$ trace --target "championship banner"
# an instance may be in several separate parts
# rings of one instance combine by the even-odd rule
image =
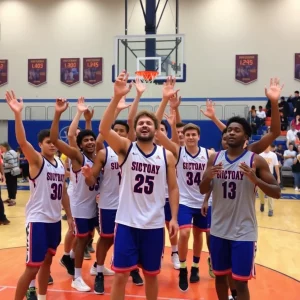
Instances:
[[[102,77],[103,59],[99,57],[97,58],[83,58],[83,81],[88,84],[91,85],[96,85],[102,82]]]
[[[47,79],[47,59],[28,59],[28,82],[33,85],[38,86],[42,85],[42,84],[46,83]]]
[[[7,84],[8,80],[8,60],[1,60],[0,58],[0,86]]]
[[[244,84],[248,84],[253,82],[257,80],[258,74],[258,55],[236,55],[236,73],[235,77],[236,81],[240,82]]]
[[[296,80],[300,80],[300,53],[296,53],[295,56],[295,64],[294,79]]]
[[[61,82],[66,85],[71,86],[79,82],[80,63],[80,59],[78,58],[61,58],[60,74],[61,78]]]

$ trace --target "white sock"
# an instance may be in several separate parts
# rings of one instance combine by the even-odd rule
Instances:
[[[103,273],[104,271],[104,265],[97,265],[97,273]]]
[[[46,295],[39,295],[39,293],[37,297],[38,299],[39,300],[46,300]]]
[[[70,256],[73,260],[75,257],[75,251],[74,253],[73,248],[70,252]]]
[[[171,247],[172,249],[172,253],[177,252],[178,252],[178,245],[172,245]]]
[[[35,279],[31,281],[29,287],[30,288],[35,287]]]
[[[70,256],[70,252],[64,252],[64,255],[69,256]]]
[[[75,268],[75,272],[74,277],[76,279],[79,277],[81,277],[81,268]]]

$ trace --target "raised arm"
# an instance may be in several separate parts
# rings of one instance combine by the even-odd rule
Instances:
[[[159,130],[156,132],[156,136],[159,141],[161,145],[162,146],[166,149],[172,153],[176,160],[178,159],[180,146],[177,144],[173,142],[163,133]]]
[[[136,137],[135,135],[134,124],[134,120],[137,113],[138,106],[141,98],[146,89],[146,85],[143,82],[142,83],[138,77],[135,79],[135,83],[133,83],[136,89],[136,96],[130,108],[128,116],[128,124],[129,128],[128,139],[132,141],[135,141]]]
[[[15,117],[15,132],[17,141],[24,155],[28,161],[28,163],[32,166],[34,165],[39,169],[42,165],[43,160],[41,155],[35,150],[31,144],[27,141],[25,131],[22,120],[22,116],[23,102],[22,98],[18,101],[13,91],[9,92],[6,92],[5,98],[7,103],[11,109],[14,113]]]
[[[118,134],[111,129],[111,125],[114,120],[114,114],[116,110],[118,104],[122,97],[126,95],[131,89],[131,85],[127,86],[127,82],[129,74],[124,71],[118,77],[114,85],[114,96],[110,102],[104,113],[103,117],[100,124],[100,132],[105,140],[116,153],[126,155],[126,154],[131,142],[128,139],[120,137]]]
[[[169,117],[167,114],[164,115],[168,122],[170,126],[171,130],[171,141],[176,144],[179,145],[180,143],[179,138],[176,127],[177,120],[176,118],[176,114],[175,110],[174,110],[170,108],[170,113]]]
[[[68,108],[68,104],[66,100],[64,99],[57,99],[56,101],[55,108],[55,112],[54,119],[51,126],[50,134],[50,138],[51,142],[55,145],[60,152],[65,154],[66,156],[72,160],[76,160],[80,163],[82,159],[82,156],[78,148],[72,147],[68,145],[68,144],[61,140],[59,140],[59,121],[62,113]]]
[[[167,161],[167,179],[169,195],[169,199],[171,211],[172,218],[170,222],[170,233],[171,237],[176,235],[178,231],[178,225],[177,220],[179,204],[179,191],[177,183],[175,163],[175,159],[171,152],[167,151],[166,155]]]
[[[241,163],[240,166],[241,169],[244,173],[246,177],[263,191],[266,195],[276,199],[279,199],[281,194],[281,190],[274,177],[271,173],[268,165],[265,159],[258,155],[255,155],[253,162],[252,168],[245,164],[246,163]]]
[[[89,109],[87,106],[87,108],[84,112],[84,117],[86,122],[85,125],[85,129],[90,130],[92,130],[92,119],[94,115],[94,109]],[[83,100],[84,102],[84,97]]]
[[[270,100],[271,104],[271,123],[270,132],[266,134],[258,141],[248,146],[249,150],[258,154],[262,153],[268,146],[272,144],[275,139],[280,136],[281,130],[281,125],[279,108],[278,101],[280,98],[281,92],[283,88],[283,84],[282,87],[278,78],[270,78],[270,87],[265,89],[265,93],[266,97]]]

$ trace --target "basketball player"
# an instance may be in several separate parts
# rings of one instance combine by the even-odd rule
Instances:
[[[99,188],[100,178],[98,178],[96,183],[93,187],[89,187],[85,184],[85,180],[81,172],[81,167],[84,165],[88,165],[92,166],[95,155],[95,144],[96,138],[94,133],[90,130],[82,130],[77,137],[77,147],[72,147],[58,138],[58,125],[61,114],[68,108],[68,102],[64,99],[56,99],[55,113],[51,128],[51,133],[50,137],[53,144],[71,160],[72,169],[70,169],[71,179],[74,179],[73,186],[73,192],[71,195],[71,207],[72,215],[75,221],[76,233],[77,238],[75,252],[75,266],[74,279],[72,282],[72,287],[79,291],[84,292],[90,291],[90,287],[83,280],[81,272],[85,248],[89,242],[96,223],[96,198]],[[82,112],[88,108],[86,106],[82,108]]]
[[[178,121],[176,118],[177,124],[176,122],[177,133],[179,140],[179,144],[180,146],[184,146],[185,144],[184,145],[184,140],[183,129],[186,124],[182,122],[178,122]]]
[[[231,273],[235,281],[239,300],[249,300],[250,296],[247,282],[253,275],[253,262],[257,238],[257,226],[255,210],[255,187],[258,186],[266,194],[274,198],[280,198],[280,189],[271,173],[267,164],[263,158],[245,149],[244,145],[246,141],[251,135],[251,127],[244,118],[234,117],[227,121],[227,140],[228,150],[212,154],[209,159],[207,167],[200,185],[200,193],[208,193],[212,187],[213,194],[212,211],[211,238],[210,242],[212,263],[214,272],[216,276],[216,289],[219,300],[228,300],[228,295],[227,274]]]
[[[111,129],[112,117],[118,101],[131,90],[127,85],[128,73],[122,72],[118,77],[114,85],[114,97],[106,109],[100,125],[100,132],[110,146],[118,156],[122,174],[119,198],[119,206],[116,217],[116,226],[114,252],[113,268],[116,272],[111,293],[111,299],[115,300],[124,299],[126,284],[130,270],[136,269],[138,262],[143,269],[145,277],[146,299],[157,299],[158,289],[157,275],[160,269],[163,248],[164,206],[165,186],[161,183],[168,182],[169,197],[172,213],[172,219],[169,224],[170,230],[174,236],[178,230],[178,225],[176,220],[178,204],[178,190],[175,172],[175,161],[172,155],[161,147],[153,144],[154,135],[158,128],[157,118],[151,113],[144,111],[139,113],[136,117],[134,125],[136,133],[137,142],[133,142],[119,136]],[[173,96],[175,92],[170,90],[168,95]]]
[[[30,198],[26,206],[27,255],[25,271],[19,280],[16,289],[15,300],[22,300],[26,294],[29,285],[39,272],[39,291],[38,300],[46,299],[47,287],[52,259],[61,240],[61,205],[63,204],[65,210],[68,217],[68,223],[71,231],[73,223],[70,210],[68,197],[64,190],[64,183],[65,169],[60,159],[55,157],[56,149],[50,140],[50,130],[43,130],[39,132],[38,137],[39,145],[42,153],[38,153],[26,139],[25,132],[22,121],[22,115],[23,103],[22,99],[17,100],[13,91],[6,93],[6,100],[9,106],[15,115],[15,128],[17,141],[29,163],[30,179]]]

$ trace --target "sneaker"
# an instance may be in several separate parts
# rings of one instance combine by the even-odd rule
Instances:
[[[273,215],[273,210],[269,210],[268,215],[270,217],[274,216]]]
[[[72,288],[76,289],[77,291],[84,292],[89,292],[91,289],[84,281],[81,276],[73,280],[72,281],[72,285],[71,283]]]
[[[9,225],[10,223],[10,222],[7,218],[6,220],[0,221],[0,225]]]
[[[96,277],[95,278],[94,289],[94,293],[97,294],[101,295],[104,294],[104,277],[103,273],[98,273]]]
[[[93,238],[89,243],[87,247],[89,252],[91,253],[95,253],[95,251],[93,247]]]
[[[193,267],[191,268],[190,283],[195,283],[200,281],[199,272],[199,268],[195,267]]]
[[[261,204],[260,207],[260,211],[263,212],[264,212],[264,204]]]
[[[66,221],[67,219],[67,215],[65,214],[61,217],[63,218],[61,219]]]
[[[234,299],[231,294],[228,298],[228,300],[234,300]]]
[[[86,247],[84,253],[84,260],[91,260],[91,256],[89,250],[88,252],[88,247]]]
[[[209,260],[207,260],[209,268],[209,274],[211,278],[215,278],[215,276],[212,269],[211,260],[209,256],[208,259]]]
[[[187,268],[180,268],[179,279],[179,289],[183,292],[187,291],[188,289],[188,273]]]
[[[112,276],[116,273],[114,271],[104,266],[103,275],[106,276]],[[97,274],[97,264],[95,263],[91,266],[90,271],[90,275],[95,276],[97,276],[98,272]]]
[[[65,267],[69,275],[74,276],[75,269],[74,264],[74,259],[71,258],[70,255],[63,255],[63,256],[60,261],[60,264],[64,267]]]
[[[298,187],[297,188],[296,186],[295,191],[298,191]]]
[[[135,270],[134,270],[130,272],[130,276],[132,277],[132,280],[135,285],[139,286],[143,285],[143,280],[140,275],[139,272],[139,270],[137,269]]]
[[[179,270],[180,268],[180,263],[179,259],[178,252],[173,252],[171,256],[171,260],[173,264],[174,269]]]
[[[30,287],[27,291],[26,295],[26,299],[29,300],[38,300],[37,296],[36,289],[35,287]]]
[[[52,277],[50,273],[48,281],[48,285],[52,285],[54,282]]]

